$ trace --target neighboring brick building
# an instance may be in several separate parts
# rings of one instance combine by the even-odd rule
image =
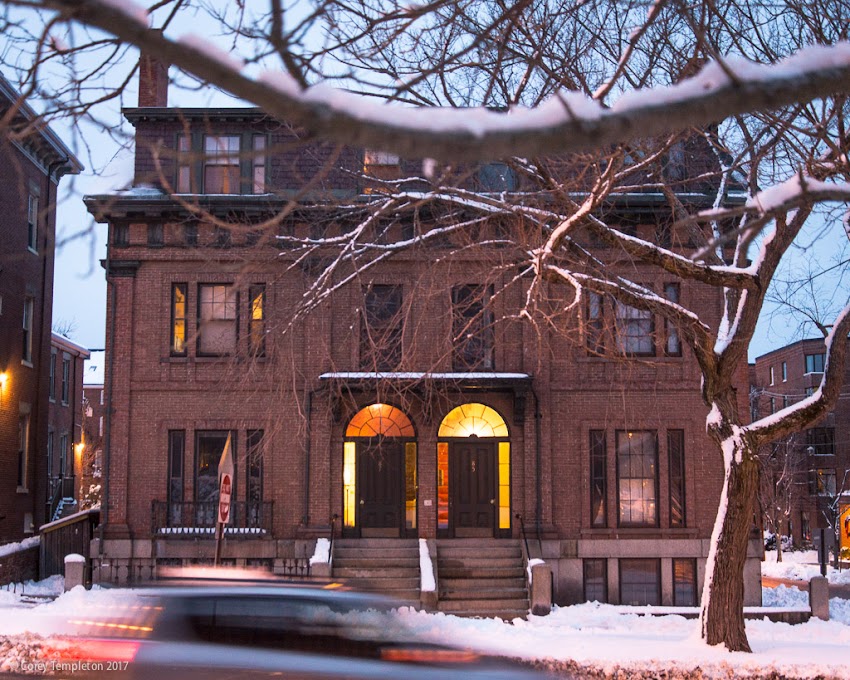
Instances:
[[[591,296],[584,329],[573,313],[560,318],[569,332],[557,333],[516,318],[527,289],[506,262],[511,255],[500,247],[468,249],[448,236],[430,246],[411,248],[353,278],[348,270],[333,275],[339,289],[320,304],[295,316],[327,265],[327,251],[294,249],[289,238],[342,235],[358,217],[358,202],[377,189],[362,177],[416,176],[422,166],[382,154],[315,144],[294,145],[295,132],[255,109],[175,109],[166,107],[163,87],[142,85],[142,106],[124,112],[136,129],[136,187],[118,194],[85,198],[90,211],[110,228],[106,270],[108,285],[105,455],[107,512],[100,553],[122,579],[152,565],[210,560],[219,456],[230,436],[236,460],[234,522],[222,555],[241,564],[266,564],[281,572],[289,559],[310,553],[315,536],[327,536],[332,516],[343,537],[448,538],[475,554],[482,538],[519,539],[522,525],[554,571],[555,599],[562,604],[590,599],[687,604],[696,602],[722,482],[722,461],[706,435],[698,367],[673,330],[647,316]],[[705,286],[667,283],[647,266],[643,279],[717,321],[721,307],[719,293]],[[648,192],[609,206],[638,232],[658,228],[663,197]],[[516,181],[506,166],[492,163],[472,176],[473,189],[511,189]],[[418,213],[421,223],[387,220],[385,241],[390,244],[442,219],[436,207]],[[301,192],[301,204],[278,227],[277,236],[253,230]],[[747,604],[761,602],[757,559],[747,565]],[[198,216],[186,207],[196,201],[218,221]],[[495,237],[501,225],[487,225],[480,238]],[[164,184],[185,195],[178,200],[157,188]],[[742,366],[740,394],[746,395],[746,366]],[[142,68],[162,79],[164,70]]]
[[[84,363],[89,357],[88,350],[57,333],[52,333],[48,391],[49,411],[46,453],[47,495],[47,505],[46,522],[52,522],[78,510],[79,486],[79,473],[82,450],[81,444],[83,436],[83,389]]]
[[[103,479],[103,446],[105,421],[104,390],[105,350],[93,350],[85,364],[83,383],[83,406],[84,410],[83,427],[83,447],[81,457],[79,475],[80,481],[78,497],[83,510],[100,505]]]
[[[0,204],[3,208],[0,218],[0,464],[5,472],[0,483],[0,544],[20,540],[31,533],[46,520],[47,479],[46,458],[48,435],[48,390],[50,361],[55,221],[55,207],[58,183],[63,174],[80,172],[82,166],[55,134],[43,124],[6,79],[0,76],[0,117],[16,106],[18,112],[0,136]]]
[[[767,500],[776,500],[774,489],[778,487],[785,507],[790,508],[787,519],[783,520],[782,534],[792,536],[795,545],[811,542],[814,529],[826,527],[836,519],[841,527],[842,546],[850,548],[850,364],[847,364],[843,388],[835,409],[811,427],[776,443],[763,453],[768,487]],[[804,339],[758,357],[751,369],[751,398],[754,415],[763,416],[780,410],[809,396],[818,388],[823,374],[825,355],[824,339]],[[779,474],[779,467],[790,471],[788,491],[773,479]],[[836,512],[838,516],[830,519],[829,515]]]

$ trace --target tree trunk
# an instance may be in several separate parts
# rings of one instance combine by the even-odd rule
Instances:
[[[758,480],[758,467],[753,453],[740,447],[748,446],[739,440],[731,455],[724,455],[725,465],[724,487],[712,536],[710,551],[706,566],[706,575],[701,607],[701,622],[702,638],[710,645],[724,644],[730,651],[751,651],[746,635],[743,615],[744,587],[743,572],[747,554],[748,542],[753,521],[752,502],[756,496]],[[727,440],[727,447],[732,443]]]
[[[777,553],[777,557],[776,562],[781,564],[782,560],[782,542],[781,529],[780,533],[777,537],[776,546]]]

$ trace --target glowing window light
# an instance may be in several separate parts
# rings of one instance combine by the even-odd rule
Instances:
[[[388,404],[376,403],[363,408],[351,419],[346,430],[346,437],[373,437],[377,436],[394,437],[415,437],[415,431],[411,421],[401,410]]]
[[[345,527],[355,527],[355,522],[356,503],[355,492],[355,460],[356,446],[354,442],[344,442],[343,478],[343,523]]]
[[[498,519],[499,529],[511,529],[510,491],[510,442],[499,442],[498,447]]]
[[[491,437],[505,437],[509,436],[507,425],[499,414],[493,409],[481,403],[468,403],[457,407],[448,413],[443,420],[438,431],[438,437],[466,437],[475,436],[480,438]]]

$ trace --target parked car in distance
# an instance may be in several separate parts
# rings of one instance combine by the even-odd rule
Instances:
[[[252,585],[202,585],[133,590],[126,603],[99,611],[81,612],[72,620],[76,634],[57,646],[66,668],[77,661],[75,677],[89,675],[103,677],[108,668],[110,677],[164,680],[200,677],[212,679],[255,678],[393,678],[417,680],[460,678],[515,679],[541,677],[532,671],[509,660],[477,653],[468,649],[420,642],[408,631],[399,618],[394,600],[370,594],[345,591],[333,584],[323,587]]]

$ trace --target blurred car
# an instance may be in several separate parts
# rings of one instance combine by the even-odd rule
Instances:
[[[468,649],[418,642],[392,610],[399,605],[394,600],[369,594],[341,591],[332,583],[324,588],[250,584],[157,588],[135,591],[127,602],[101,611],[83,612],[71,621],[79,634],[56,648],[61,660],[60,671],[72,672],[75,677],[108,675],[118,678],[249,678],[260,677],[297,678],[408,678],[415,680],[458,678],[516,679],[540,676],[506,659],[479,654]]]

